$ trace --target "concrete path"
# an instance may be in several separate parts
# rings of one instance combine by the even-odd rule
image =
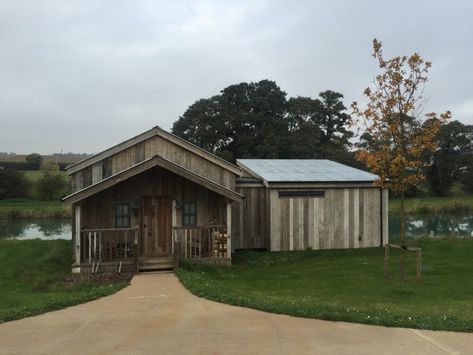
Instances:
[[[178,281],[174,274],[144,274],[134,278],[131,286],[114,295],[81,305],[0,325],[0,354],[351,354],[473,354],[473,334],[424,331],[305,319],[273,314],[211,302],[191,295]]]

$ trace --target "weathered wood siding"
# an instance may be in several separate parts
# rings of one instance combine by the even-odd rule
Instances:
[[[230,171],[215,163],[160,136],[154,136],[142,142],[136,144],[81,170],[71,174],[73,192],[78,191],[92,184],[126,169],[156,155],[158,155],[192,172],[235,191],[235,181],[236,175]]]
[[[118,202],[129,202],[133,208],[131,227],[140,226],[141,216],[141,196],[163,196],[170,197],[175,201],[197,201],[197,225],[205,225],[210,223],[221,224],[226,224],[226,199],[219,195],[199,185],[159,167],[155,167],[143,173],[122,182],[108,189],[91,196],[80,203],[82,212],[80,228],[113,228],[113,222],[114,204]],[[174,226],[182,226],[182,216],[181,209],[177,207]]]
[[[274,251],[285,250],[324,249],[337,249],[379,246],[388,240],[387,209],[387,189],[383,194],[383,216],[381,216],[381,190],[377,188],[335,188],[325,190],[325,197],[279,197],[279,189],[270,189],[269,207],[270,213],[269,221],[270,229],[270,250]],[[381,219],[383,219],[383,240],[381,240]]]
[[[236,190],[245,196],[241,204],[233,203],[233,243],[235,249],[257,249],[264,248],[269,249],[269,238],[267,212],[267,193],[266,188],[262,187],[255,188],[251,187],[240,187]]]

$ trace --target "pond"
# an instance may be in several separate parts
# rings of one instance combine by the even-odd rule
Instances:
[[[471,213],[459,214],[452,214],[442,213],[440,214],[412,215],[407,215],[406,224],[407,232],[407,236],[415,238],[428,236],[433,238],[438,237],[451,237],[464,238],[473,237],[473,216]],[[391,240],[399,238],[400,232],[400,227],[399,223],[400,219],[399,215],[395,214],[390,214],[389,219],[389,235]]]
[[[0,220],[0,239],[17,239],[21,240],[26,239],[41,239],[45,240],[60,239],[71,240],[71,219],[39,219],[37,220]]]
[[[473,214],[444,214],[412,215],[407,215],[407,233],[408,237],[420,237],[424,236],[437,237],[473,237]],[[33,239],[37,238],[46,240],[55,239],[60,239],[71,240],[71,219],[39,219],[37,220],[0,220],[0,239]],[[399,215],[394,214],[390,214],[389,219],[389,234],[392,241],[399,237]]]

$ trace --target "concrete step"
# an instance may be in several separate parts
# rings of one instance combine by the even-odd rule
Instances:
[[[169,258],[167,257],[165,258],[148,258],[139,260],[138,267],[139,271],[161,270],[172,270],[174,267],[174,262],[173,258]]]

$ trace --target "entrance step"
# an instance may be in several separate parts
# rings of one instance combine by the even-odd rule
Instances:
[[[151,258],[147,257],[149,258],[140,258],[138,264],[138,270],[141,271],[145,271],[166,270],[170,270],[174,269],[174,261],[172,257],[159,257]]]

